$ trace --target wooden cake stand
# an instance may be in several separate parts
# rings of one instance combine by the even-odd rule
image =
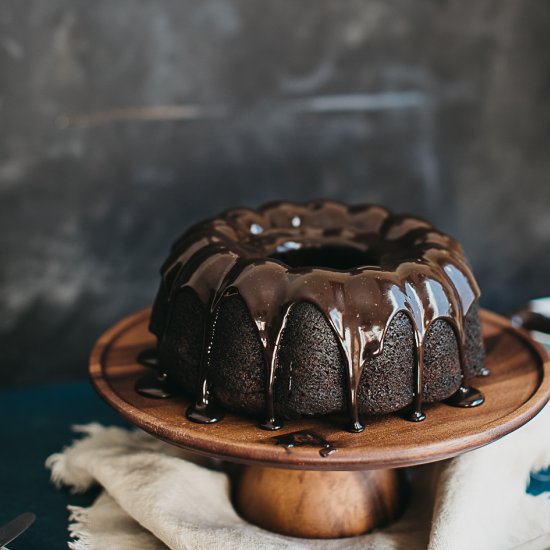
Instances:
[[[147,398],[137,393],[134,384],[150,371],[135,360],[139,353],[154,346],[156,340],[147,330],[150,309],[126,317],[102,335],[93,349],[89,369],[92,382],[99,394],[127,420],[162,440],[199,454],[245,465],[235,477],[234,498],[237,509],[244,518],[266,529],[292,536],[316,538],[336,538],[364,533],[395,518],[403,507],[403,486],[398,468],[443,460],[490,443],[520,427],[531,419],[543,408],[550,396],[550,363],[544,349],[530,339],[526,333],[512,327],[506,319],[488,311],[481,313],[490,376],[476,379],[473,384],[485,395],[485,403],[475,408],[456,408],[440,403],[426,406],[427,419],[413,424],[397,414],[367,420],[364,433],[345,432],[345,418],[336,417],[288,421],[280,431],[272,432],[259,429],[255,420],[248,417],[230,414],[217,424],[207,425],[194,423],[185,417],[190,400],[180,395],[164,399]]]

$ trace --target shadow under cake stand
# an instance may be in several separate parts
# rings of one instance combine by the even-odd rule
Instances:
[[[526,333],[511,326],[508,320],[488,311],[480,312],[490,377],[475,379],[474,384],[485,396],[485,403],[476,408],[457,408],[441,403],[426,406],[426,420],[413,424],[397,414],[367,420],[364,433],[349,433],[344,428],[347,419],[336,417],[287,421],[281,430],[273,432],[263,430],[249,417],[227,413],[220,423],[205,425],[192,422],[185,415],[191,400],[181,395],[160,399],[144,397],[135,390],[136,382],[151,370],[137,362],[138,354],[155,346],[155,338],[147,329],[150,310],[146,309],[125,318],[102,335],[95,345],[90,359],[89,372],[94,387],[103,398],[128,421],[160,439],[195,453],[244,465],[235,477],[234,498],[237,509],[244,518],[266,529],[292,536],[314,538],[334,538],[361,534],[393,520],[403,507],[405,493],[399,468],[443,460],[490,443],[520,427],[534,417],[550,398],[550,363],[544,349],[530,339]]]

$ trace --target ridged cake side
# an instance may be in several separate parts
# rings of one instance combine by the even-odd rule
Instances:
[[[335,335],[321,312],[312,304],[302,303],[294,306],[282,338],[274,391],[277,414],[285,418],[341,413],[347,410],[345,363]],[[217,320],[210,364],[212,397],[227,410],[259,415],[265,410],[266,369],[261,344],[254,324],[243,301],[236,295],[222,300]],[[360,413],[369,415],[384,414],[407,408],[413,403],[415,359],[414,333],[409,318],[399,313],[389,325],[382,354],[369,360],[364,368],[359,390]],[[204,314],[199,300],[188,291],[181,294],[177,309],[179,315],[172,317],[161,357],[162,366],[191,396],[195,394],[198,382]],[[423,393],[426,403],[442,401],[455,393],[463,381],[457,340],[451,326],[443,320],[433,324],[426,337]],[[466,318],[465,369],[468,379],[479,375],[484,367],[484,353],[479,320],[479,307],[476,301]]]

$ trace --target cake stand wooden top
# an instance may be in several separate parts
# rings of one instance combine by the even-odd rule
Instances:
[[[550,363],[544,349],[529,338],[526,333],[512,327],[506,319],[488,311],[482,311],[481,316],[487,354],[487,365],[491,370],[491,376],[474,380],[474,385],[485,394],[485,403],[477,408],[464,409],[451,407],[441,403],[426,406],[426,420],[419,423],[409,422],[397,414],[367,420],[363,434],[350,433],[344,430],[345,418],[333,417],[288,421],[279,432],[265,431],[257,427],[257,419],[227,413],[221,422],[211,425],[196,424],[184,416],[190,400],[182,396],[160,400],[141,396],[134,389],[135,381],[149,370],[136,362],[137,353],[154,345],[156,340],[147,330],[150,309],[145,309],[125,318],[102,335],[95,345],[90,360],[89,371],[92,382],[99,394],[128,421],[159,438],[193,452],[235,462],[311,470],[346,470],[403,467],[446,459],[492,442],[520,427],[536,415],[550,398]],[[320,447],[286,447],[277,444],[276,436],[303,430],[324,438],[336,448],[336,452],[324,457],[319,454]]]

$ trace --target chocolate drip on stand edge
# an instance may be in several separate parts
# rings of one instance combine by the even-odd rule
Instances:
[[[272,431],[283,426],[275,413],[274,384],[281,338],[293,305],[309,301],[322,312],[336,336],[346,364],[349,430],[358,433],[364,429],[360,419],[358,397],[362,372],[369,360],[383,352],[384,337],[393,318],[400,312],[408,315],[414,331],[416,352],[414,396],[410,420],[423,421],[423,391],[424,343],[427,332],[434,321],[442,318],[452,326],[457,338],[461,367],[464,374],[464,324],[467,313],[479,296],[479,290],[458,243],[422,220],[406,216],[395,216],[378,206],[350,210],[340,204],[328,201],[301,205],[278,203],[257,211],[238,209],[194,227],[177,242],[162,270],[166,296],[165,315],[153,329],[161,339],[170,317],[175,295],[184,288],[193,290],[207,310],[196,401],[186,414],[193,422],[212,423],[222,418],[209,402],[209,382],[210,356],[220,302],[227,295],[238,294],[245,304],[256,327],[261,344],[266,368],[265,417],[261,427]],[[345,257],[346,250],[353,250],[353,257],[364,258],[365,265],[340,269],[329,263],[338,250],[342,251],[339,261]],[[323,227],[316,215],[323,209],[330,220],[342,217],[341,226]],[[300,249],[306,258],[319,258],[319,266],[299,265]],[[292,266],[284,262],[288,250],[292,251]],[[323,266],[323,247],[332,250]]]
[[[472,387],[465,386],[461,385],[459,389],[449,398],[444,402],[452,406],[464,408],[470,408],[480,406],[485,400],[483,394],[478,390]]]
[[[419,422],[425,420],[426,416],[422,410],[423,398],[423,383],[424,349],[423,343],[416,343],[416,355],[415,378],[415,384],[413,401],[413,405],[408,419],[413,422]]]
[[[135,391],[144,396],[159,399],[169,398],[178,393],[178,389],[174,387],[166,373],[159,370],[159,362],[157,348],[149,348],[139,353],[136,359],[137,362],[146,367],[153,369],[156,372],[151,372],[144,375],[135,382]]]
[[[205,329],[198,381],[199,385],[197,392],[198,396],[196,402],[189,407],[186,414],[187,418],[195,422],[205,424],[209,424],[217,422],[223,419],[224,415],[222,411],[212,405],[209,400],[209,393],[207,372],[210,364],[211,349],[216,327],[218,311],[213,302],[210,307],[209,316],[209,322],[207,322]]]
[[[331,454],[337,451],[337,448],[324,438],[314,433],[304,430],[281,435],[274,438],[277,445],[282,445],[288,448],[307,446],[316,447],[321,447],[319,454],[323,457],[327,457]]]

